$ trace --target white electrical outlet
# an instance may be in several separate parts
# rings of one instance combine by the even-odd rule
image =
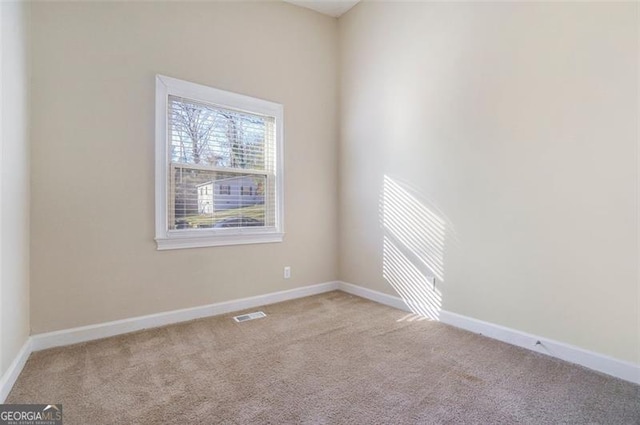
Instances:
[[[291,276],[291,268],[290,266],[286,266],[285,268],[284,266],[284,277],[285,279],[289,279]]]

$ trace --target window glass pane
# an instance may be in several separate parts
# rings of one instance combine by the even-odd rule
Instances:
[[[253,227],[271,227],[275,226],[274,214],[269,209],[274,207],[273,200],[265,199],[273,196],[273,180],[266,175],[237,172],[221,172],[173,165],[172,170],[172,181],[170,185],[173,189],[170,195],[169,218],[168,226],[170,230],[206,228]]]
[[[266,143],[274,138],[273,118],[232,110],[169,95],[169,107],[170,159],[171,163],[194,164],[243,169],[264,170],[273,169],[273,163],[265,148]]]

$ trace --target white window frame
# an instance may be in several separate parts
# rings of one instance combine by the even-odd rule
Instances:
[[[283,208],[284,204],[283,155],[283,106],[280,104],[161,75],[156,75],[156,117],[155,150],[156,154],[155,181],[156,218],[155,235],[158,250],[264,243],[282,242],[284,235]],[[168,225],[168,214],[169,189],[167,172],[169,167],[168,130],[167,120],[169,95],[175,96],[211,104],[225,108],[274,117],[275,121],[276,166],[275,175],[275,227],[265,227],[186,229],[169,230]]]

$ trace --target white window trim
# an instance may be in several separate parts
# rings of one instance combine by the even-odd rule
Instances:
[[[162,250],[232,245],[282,242],[284,235],[283,209],[284,205],[283,154],[283,106],[276,103],[226,91],[161,75],[156,75],[156,118],[155,147],[156,152],[155,193],[156,215],[155,238],[158,250]],[[168,164],[167,122],[168,100],[169,95],[205,102],[228,108],[275,117],[276,121],[276,191],[275,210],[276,226],[263,228],[245,228],[197,229],[169,230],[167,216],[168,194],[167,172]]]

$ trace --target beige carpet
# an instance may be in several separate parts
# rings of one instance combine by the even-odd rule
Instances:
[[[226,315],[32,354],[7,403],[63,403],[64,424],[290,424],[440,424],[444,423],[523,424],[640,424],[640,387],[570,364],[431,321],[406,320],[407,314],[339,291],[261,308],[269,317],[238,324]]]

